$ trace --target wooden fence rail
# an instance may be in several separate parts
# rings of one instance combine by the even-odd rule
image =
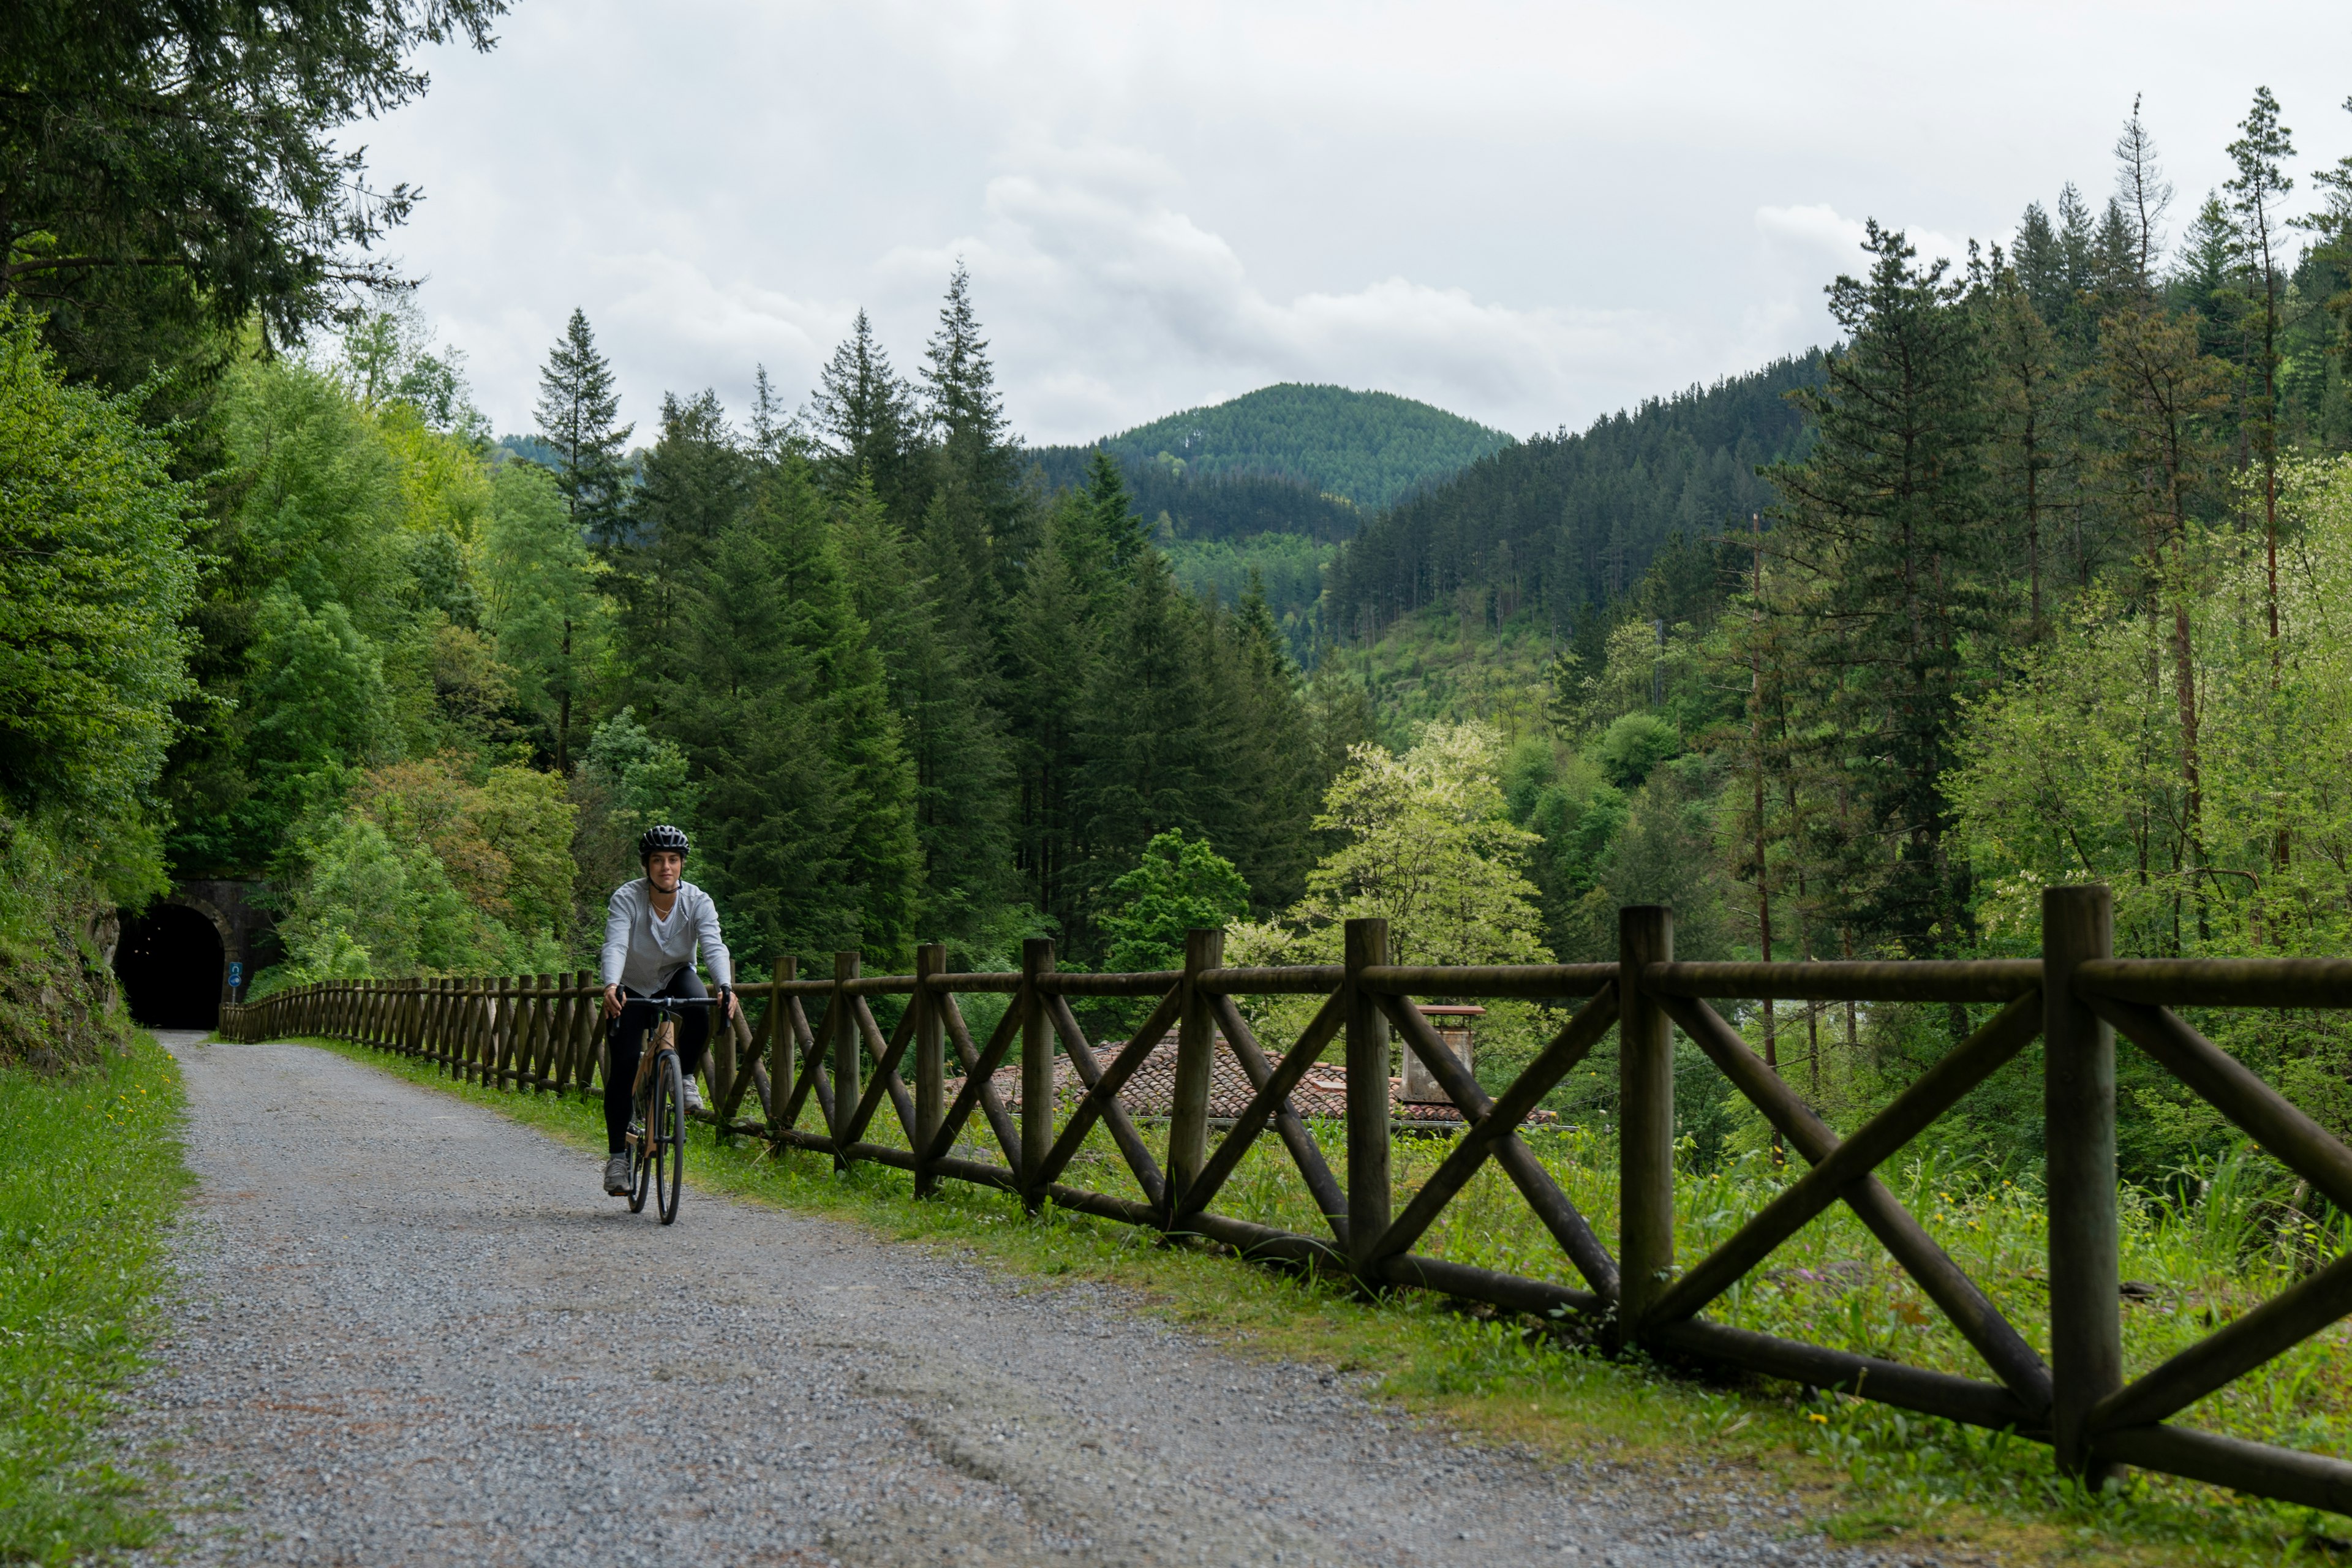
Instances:
[[[1391,964],[1385,921],[1348,921],[1341,965],[1226,968],[1221,931],[1192,932],[1182,970],[1120,974],[1057,973],[1050,942],[1028,942],[1018,973],[952,973],[939,945],[919,948],[913,974],[866,975],[856,953],[837,954],[830,978],[802,978],[792,958],[739,993],[752,1005],[713,1042],[710,1118],[721,1132],[910,1171],[919,1196],[952,1179],[1103,1217],[1225,1243],[1245,1256],[1455,1295],[1517,1311],[1580,1315],[1604,1345],[1726,1364],[2049,1442],[2060,1469],[2095,1485],[2126,1464],[2352,1514],[2352,1462],[2172,1426],[2170,1416],[2352,1313],[2352,1255],[2312,1275],[2132,1381],[2123,1375],[2114,1037],[2120,1032],[2339,1209],[2352,1214],[2352,1151],[2171,1011],[2175,1006],[2352,1008],[2352,961],[2116,960],[2106,888],[2046,889],[2041,959],[1950,963],[1676,963],[1669,910],[1624,909],[1616,963],[1444,967]],[[587,973],[304,985],[223,1013],[226,1038],[334,1037],[403,1052],[462,1080],[535,1093],[586,1092],[600,1072],[598,989]],[[1873,1173],[2037,1037],[2043,1039],[2050,1354],[2045,1358]],[[1974,1350],[1989,1376],[1964,1377],[1708,1321],[1704,1310],[1811,1221],[1839,1203],[1849,1207]],[[1840,1139],[1710,1004],[1723,998],[1997,1003],[1998,1011],[1852,1136]],[[1679,1267],[1675,1255],[1675,1031],[1680,1030],[1811,1167],[1706,1257]],[[1614,1027],[1619,1039],[1618,1249],[1613,1256],[1520,1135],[1524,1119]],[[1583,1281],[1581,1289],[1462,1264],[1413,1250],[1446,1205],[1490,1160],[1507,1176]],[[1503,1093],[1490,1097],[1439,1037],[1413,996],[1542,998],[1570,1009],[1566,1023]],[[1465,1121],[1465,1131],[1400,1213],[1391,1211],[1391,1036],[1424,1065]],[[1219,1190],[1270,1127],[1312,1194],[1326,1233],[1286,1232],[1216,1212]],[[1348,1065],[1342,1183],[1290,1101],[1307,1070],[1337,1042]],[[1156,1150],[1119,1103],[1119,1092],[1171,1030],[1176,1037],[1173,1110]],[[1297,1041],[1270,1056],[1234,998],[1274,994],[1325,997]],[[1101,1052],[1085,1037],[1069,998],[1157,998],[1129,1041]],[[1255,1091],[1213,1147],[1208,1110],[1213,1053],[1221,1033]],[[1098,1124],[1134,1178],[1132,1194],[1101,1192],[1062,1180]],[[956,998],[984,993],[1010,998],[984,1041],[970,1030]],[[1055,1056],[1066,1056],[1085,1091],[1056,1121]],[[886,1101],[905,1134],[905,1149],[866,1138]],[[1002,1163],[958,1152],[977,1114]],[[885,1034],[868,999],[908,997],[896,1028]],[[1003,1104],[994,1075],[1018,1060],[1019,1113]]]

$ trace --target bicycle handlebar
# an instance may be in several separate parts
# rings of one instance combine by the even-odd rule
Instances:
[[[696,1006],[714,1007],[732,996],[732,986],[721,986],[715,996],[693,997],[663,995],[648,996],[623,995],[621,1005],[625,1012],[631,1007],[652,1007],[659,1009],[675,1009]]]

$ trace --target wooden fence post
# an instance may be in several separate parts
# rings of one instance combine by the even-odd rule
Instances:
[[[768,1119],[771,1134],[781,1129],[776,1118],[782,1108],[791,1102],[794,1075],[798,1068],[799,1044],[791,1025],[791,999],[782,987],[797,980],[797,957],[787,953],[776,959],[772,977],[776,984],[766,1022],[770,1032],[770,1063],[771,1083]]]
[[[510,1064],[510,1073],[502,1074],[502,1078],[510,1078],[512,1089],[519,1093],[530,1088],[535,1053],[535,1016],[534,980],[530,974],[522,974],[500,983],[507,994],[506,1055]]]
[[[1674,939],[1672,910],[1663,906],[1630,906],[1620,909],[1620,1299],[1615,1332],[1620,1345],[1638,1341],[1648,1308],[1669,1285],[1675,1252],[1675,1087],[1672,1023],[1640,983],[1643,965],[1673,961]]]
[[[558,1092],[581,1088],[585,1066],[586,1045],[593,1019],[601,1016],[601,1000],[595,993],[595,981],[589,972],[570,972],[563,977],[573,994],[565,1011],[560,1047],[563,1056],[563,1079]]]
[[[467,1069],[466,1065],[470,1045],[471,1016],[468,994],[470,988],[466,979],[453,976],[444,982],[447,988],[445,999],[447,1021],[445,1032],[446,1069],[450,1079],[463,1080]]]
[[[1347,920],[1344,933],[1348,1193],[1347,1241],[1350,1263],[1367,1270],[1375,1261],[1371,1250],[1391,1222],[1391,1103],[1390,1094],[1390,1037],[1385,1015],[1359,978],[1363,969],[1390,962],[1389,924],[1383,918]]]
[[[709,1105],[719,1124],[716,1136],[723,1142],[726,1139],[724,1118],[732,1100],[731,1092],[738,1069],[739,1058],[733,1022],[716,1005],[709,1012],[709,1036],[705,1058],[710,1088]]]
[[[2093,1405],[2122,1384],[2114,1035],[2112,1029],[2074,994],[2073,973],[2083,961],[2112,957],[2112,898],[2105,885],[2045,888],[2042,898],[2043,1027],[2045,1049],[2045,1133],[2053,1447],[2058,1467],[2096,1490],[2116,1469],[2091,1458],[2085,1420]]]
[[[1208,1162],[1208,1110],[1213,1079],[1215,1026],[1210,997],[1195,984],[1198,973],[1221,965],[1224,933],[1222,929],[1195,929],[1186,931],[1172,1093],[1161,1224],[1169,1226],[1185,1211],[1183,1198]]]
[[[514,979],[505,976],[484,982],[489,996],[488,1009],[490,1037],[485,1061],[487,1087],[500,1088],[507,1087],[515,1055]]]
[[[572,1020],[572,1028],[565,1046],[572,1055],[571,1085],[586,1098],[593,1079],[604,1023],[600,972],[582,971],[576,974],[576,984],[582,991]]]
[[[555,1052],[554,1014],[556,976],[543,972],[530,977],[531,990],[527,1064],[532,1092],[542,1093],[553,1088],[552,1061]]]
[[[832,1039],[835,1118],[830,1131],[835,1143],[834,1162],[836,1172],[847,1170],[849,1162],[841,1136],[864,1091],[859,1066],[860,1045],[852,1015],[846,983],[860,976],[862,965],[861,954],[855,951],[836,952],[835,962],[835,986],[828,1003],[826,1024]]]
[[[502,1088],[510,1054],[510,977],[485,977],[483,982],[485,1026],[482,1082],[485,1088]]]
[[[500,976],[492,984],[496,994],[491,1011],[493,1037],[491,1088],[514,1088],[520,1079],[517,981],[513,976]]]
[[[461,1080],[487,1087],[494,1057],[494,1035],[495,1015],[492,1007],[495,993],[489,979],[482,977],[465,987],[468,1020],[467,1058]]]
[[[919,1198],[935,1194],[938,1181],[926,1158],[944,1118],[945,1046],[944,1008],[931,989],[931,979],[946,971],[944,944],[929,943],[919,946],[916,955],[917,987],[911,1005],[918,1009],[914,1034],[916,1125],[912,1141],[917,1163],[914,1173],[915,1194]],[[786,1093],[789,1086],[779,1078],[772,1091],[778,1097]],[[780,990],[775,1001],[780,1009],[784,1000]]]
[[[1054,1142],[1054,1035],[1039,980],[1056,967],[1052,940],[1034,937],[1023,942],[1022,987],[1015,1004],[1022,1008],[1021,1115],[1021,1163],[1018,1174],[1024,1208],[1034,1215],[1042,1208],[1045,1194],[1034,1176],[1042,1171]],[[1181,1114],[1181,1089],[1177,1114]]]
[[[550,1092],[560,1098],[566,1088],[575,1055],[578,977],[577,972],[559,972],[551,978],[551,994],[549,1004],[547,1078]]]

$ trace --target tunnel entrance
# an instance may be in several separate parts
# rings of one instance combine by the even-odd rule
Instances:
[[[207,917],[184,905],[157,903],[142,915],[126,920],[115,965],[133,1020],[149,1027],[211,1029],[216,1026],[224,976],[225,952],[220,935]]]

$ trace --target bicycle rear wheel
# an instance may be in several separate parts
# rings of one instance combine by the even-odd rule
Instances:
[[[666,1226],[675,1221],[682,1191],[682,1171],[687,1123],[681,1068],[675,1054],[667,1053],[659,1059],[647,1129],[661,1222]]]

